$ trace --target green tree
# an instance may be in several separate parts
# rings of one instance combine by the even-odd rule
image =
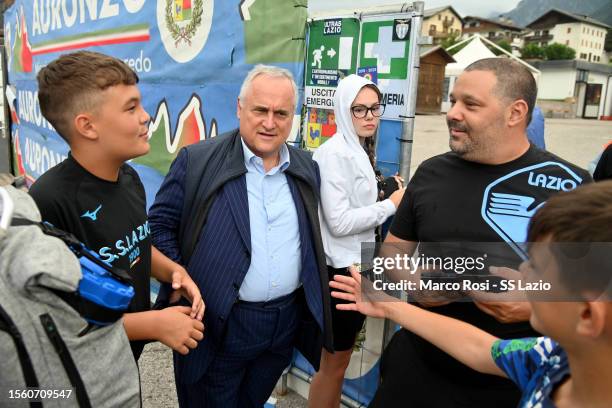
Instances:
[[[503,39],[497,42],[496,41],[496,45],[510,53],[512,53],[512,49],[511,45],[507,40]],[[496,48],[491,47],[493,52],[496,56],[503,54],[501,51]]]
[[[532,43],[524,46],[521,50],[521,57],[524,59],[543,59],[544,57],[544,49],[536,44]]]
[[[440,46],[446,50],[450,47],[461,41],[461,40],[457,34],[453,34],[445,38],[441,41]],[[466,43],[465,43],[461,45],[453,48],[449,51],[448,52],[452,55],[456,53],[466,46],[468,44]]]
[[[544,47],[544,55],[547,60],[570,60],[574,59],[576,54],[575,50],[570,47],[566,45],[557,43],[554,43]]]

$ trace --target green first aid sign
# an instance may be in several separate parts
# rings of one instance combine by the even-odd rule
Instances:
[[[336,87],[339,77],[356,72],[359,33],[360,27],[358,19],[348,18],[336,18],[338,19],[318,20],[314,21],[310,24],[305,86],[315,86]]]
[[[409,34],[409,27],[407,23],[400,22],[399,25],[395,19],[389,19],[378,21],[364,21],[362,25],[361,42],[361,51],[359,63],[359,67],[376,67],[378,79],[399,79],[404,80],[408,78]]]

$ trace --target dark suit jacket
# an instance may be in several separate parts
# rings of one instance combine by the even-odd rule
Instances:
[[[184,265],[200,289],[206,305],[204,340],[186,356],[175,355],[177,381],[188,384],[197,382],[204,373],[216,350],[223,342],[226,321],[233,305],[238,298],[238,291],[250,265],[251,252],[249,218],[243,149],[239,132],[235,130],[206,141],[185,147],[179,153],[160,188],[149,214],[153,244],[170,258]],[[322,346],[332,351],[330,305],[327,273],[317,211],[319,175],[318,168],[306,152],[289,147],[290,163],[285,173],[297,209],[302,252],[302,270],[300,278],[303,290],[303,315],[296,346],[317,370]],[[160,291],[160,301],[168,297],[169,285]]]

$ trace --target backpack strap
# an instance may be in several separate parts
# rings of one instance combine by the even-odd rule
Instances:
[[[49,289],[74,309],[86,320],[91,324],[98,326],[104,326],[115,322],[120,319],[127,310],[134,293],[132,279],[128,273],[122,269],[113,267],[100,259],[72,234],[55,227],[51,223],[37,222],[27,219],[16,217],[11,222],[11,226],[29,226],[34,225],[40,228],[44,234],[62,240],[78,259],[83,276],[75,292],[66,292],[55,289]]]
[[[4,331],[8,333],[13,340],[24,378],[26,387],[31,388],[39,388],[39,383],[28,352],[23,341],[22,335],[8,314],[0,305],[0,331]],[[39,401],[30,401],[29,406],[32,408],[42,408],[42,403]]]
[[[88,250],[73,234],[60,229],[47,222],[38,222],[23,218],[17,217],[12,217],[11,226],[27,226],[34,225],[38,227],[47,235],[61,239],[71,250],[78,258],[84,257],[98,266],[107,271],[121,282],[130,285],[134,282],[127,272],[122,269],[113,267],[99,259]]]
[[[42,325],[49,340],[53,346],[61,362],[72,385],[75,389],[77,401],[80,408],[91,408],[91,403],[81,376],[77,367],[67,347],[58,330],[52,317],[48,314],[43,314],[39,316]]]

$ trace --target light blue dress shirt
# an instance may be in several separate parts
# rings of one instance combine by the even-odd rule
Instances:
[[[290,160],[287,146],[283,144],[280,153],[279,164],[266,172],[261,158],[255,155],[242,140],[244,160],[247,171],[246,175],[252,252],[250,266],[239,290],[239,298],[245,301],[258,302],[272,300],[293,292],[300,285],[301,259],[301,246],[297,213],[294,202],[284,171],[289,165]]]

